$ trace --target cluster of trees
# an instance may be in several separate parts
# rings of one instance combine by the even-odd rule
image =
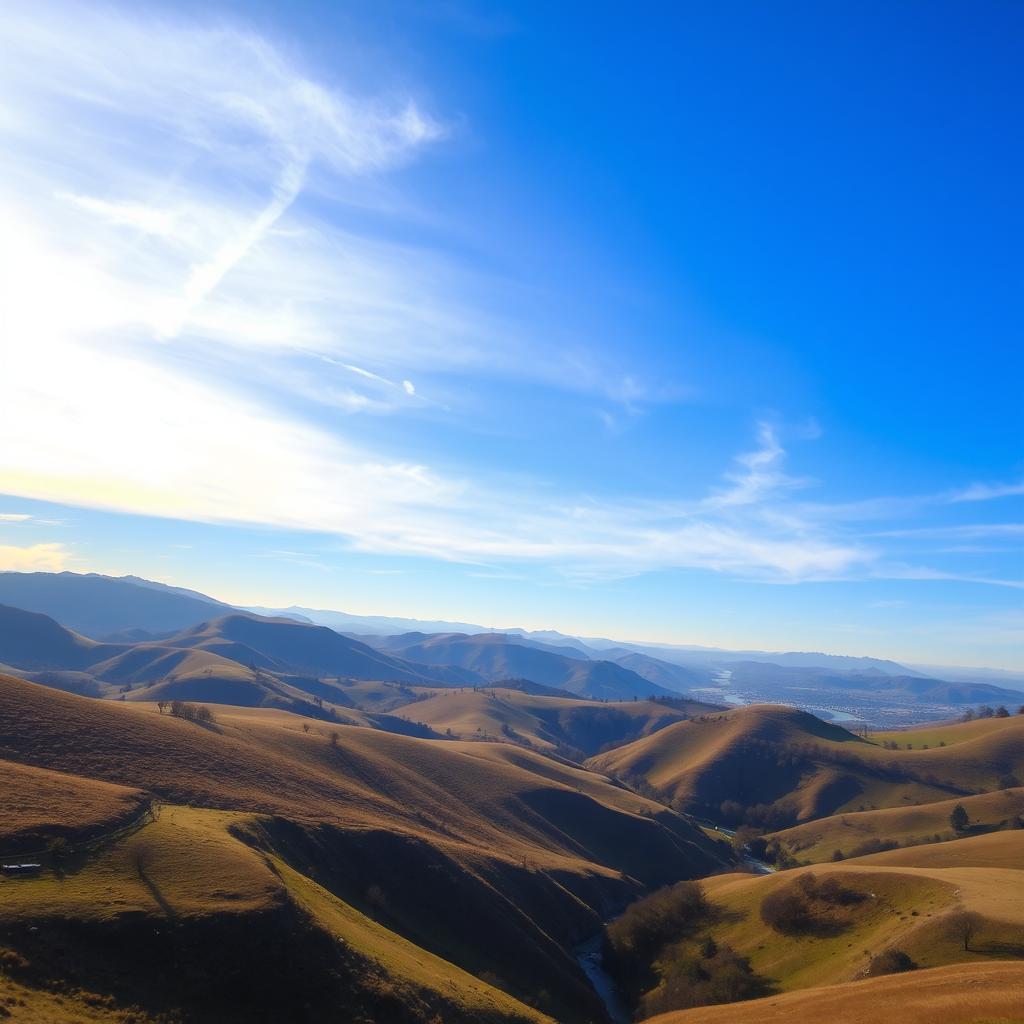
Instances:
[[[215,717],[212,711],[205,705],[198,705],[179,700],[166,701],[162,700],[158,702],[158,709],[161,714],[168,710],[173,717],[202,724],[211,724],[215,722]]]
[[[1005,718],[1010,716],[1010,712],[1006,707],[1001,705],[993,709],[990,705],[981,705],[975,710],[969,708],[962,713],[961,721],[967,722],[976,719],[995,718]],[[1024,704],[1018,708],[1017,714],[1024,715]]]
[[[622,916],[607,926],[605,931],[604,964],[640,1017],[697,1006],[755,998],[768,992],[765,981],[753,971],[749,961],[727,945],[717,943],[707,930],[716,915],[696,882],[681,882],[660,890],[628,907]]]
[[[760,917],[772,929],[786,935],[834,935],[842,931],[846,923],[846,910],[867,899],[864,893],[846,886],[834,874],[820,881],[814,873],[807,873],[768,894],[761,902]]]

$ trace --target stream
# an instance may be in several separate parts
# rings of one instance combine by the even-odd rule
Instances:
[[[604,968],[602,950],[604,934],[603,929],[575,947],[574,954],[576,959],[591,985],[604,1004],[612,1024],[630,1024],[631,1016],[623,1001],[614,981]],[[774,867],[743,852],[741,856],[742,863],[755,874],[769,874],[777,871]],[[707,822],[700,823],[730,838],[734,835],[735,831]]]
[[[591,985],[604,1004],[609,1017],[613,1024],[630,1024],[631,1015],[623,1002],[613,979],[608,975],[603,966],[602,946],[604,935],[603,929],[576,947],[574,951],[576,959]]]

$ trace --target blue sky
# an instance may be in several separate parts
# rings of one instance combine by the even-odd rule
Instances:
[[[135,572],[243,603],[306,605],[657,640],[884,655],[911,660],[1024,668],[1024,459],[1022,279],[1021,6],[1013,3],[781,4],[489,4],[420,3],[0,6],[0,270],[3,292],[0,427],[0,568]]]

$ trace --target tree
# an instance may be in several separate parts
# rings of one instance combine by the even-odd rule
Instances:
[[[1000,718],[1004,718],[1009,717],[1009,713],[1008,709],[1004,706],[1000,705],[1000,706],[996,708],[995,717]]]
[[[310,727],[309,723],[303,723],[302,728],[304,733],[308,733],[310,731]]]
[[[953,809],[949,818],[950,823],[955,832],[960,833],[966,830],[969,824],[969,815],[963,805],[958,803]]]
[[[158,704],[158,709],[160,714],[164,713],[167,707],[168,702],[164,700],[160,700],[156,703]]]
[[[963,951],[970,951],[971,943],[980,930],[984,920],[980,915],[975,912],[964,910],[959,910],[949,915],[946,920],[946,930],[948,935],[962,945]]]
[[[341,735],[335,730],[330,733],[330,744],[332,748],[336,748]]]

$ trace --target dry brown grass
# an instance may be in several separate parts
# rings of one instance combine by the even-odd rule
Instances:
[[[743,1003],[700,1008],[649,1018],[649,1024],[789,1024],[796,1020],[808,1024],[872,1024],[876,1021],[894,1019],[901,1024],[1017,1024],[1024,1018],[1024,962],[999,962],[983,964],[955,965],[774,996]]]
[[[801,861],[818,862],[831,860],[834,851],[839,850],[847,857],[859,846],[871,840],[890,840],[902,845],[912,845],[931,840],[936,834],[944,839],[955,837],[950,824],[950,815],[956,805],[962,804],[967,812],[973,829],[998,828],[1024,814],[1024,787],[911,806],[900,806],[871,811],[846,813],[816,820],[773,833],[768,837],[778,840],[788,852]],[[917,856],[911,855],[909,863]]]
[[[588,700],[533,695],[520,691],[496,687],[474,690],[470,688],[434,691],[434,696],[396,709],[395,713],[428,724],[441,734],[450,729],[455,736],[465,739],[487,738],[527,744],[539,750],[577,756],[591,754],[611,744],[618,744],[649,735],[688,716],[687,710],[704,710],[702,705],[681,703],[681,707],[645,700],[606,703]]]
[[[117,829],[138,814],[149,801],[140,790],[5,761],[0,762],[0,855],[42,849],[48,840],[59,836],[77,842]]]
[[[744,806],[773,804],[776,814],[797,823],[844,812],[931,802],[999,788],[1001,779],[1011,773],[1024,778],[1024,715],[998,721],[1002,724],[978,730],[973,722],[945,727],[949,738],[946,747],[891,751],[797,710],[770,705],[755,705],[669,726],[653,735],[590,759],[590,767],[649,785],[665,798],[704,814],[716,815],[724,801],[734,801]]]

